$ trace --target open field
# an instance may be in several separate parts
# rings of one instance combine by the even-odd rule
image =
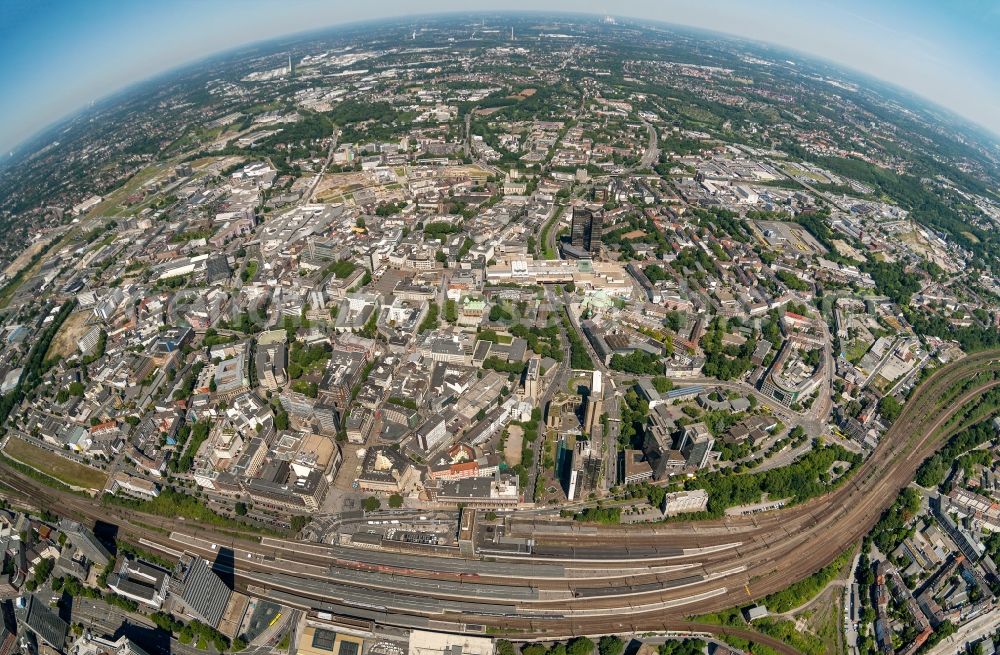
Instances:
[[[774,247],[784,247],[793,248],[801,253],[822,255],[826,253],[826,248],[821,244],[804,228],[800,225],[795,223],[782,221],[753,221],[757,236]]]
[[[43,249],[45,245],[51,242],[54,237],[40,239],[27,247],[27,249],[20,253],[3,271],[6,276],[10,277],[29,264],[32,257]]]
[[[508,466],[512,467],[521,463],[524,440],[523,438],[524,432],[522,426],[511,424],[508,428],[508,435],[504,449],[504,459]]]
[[[220,171],[228,167],[245,160],[245,157],[235,156],[208,156],[194,160],[190,163],[194,171],[203,172],[215,172]]]
[[[793,177],[805,177],[816,183],[827,184],[831,181],[824,176],[797,166],[791,163],[786,163],[780,167],[784,172]]]
[[[845,652],[845,645],[841,628],[843,617],[843,602],[845,586],[849,585],[853,562],[849,558],[838,570],[834,579],[817,594],[798,608],[781,616],[785,618],[792,618],[795,622],[796,629],[801,633],[814,636],[821,642],[823,655],[840,655]]]
[[[331,197],[342,196],[362,189],[374,185],[372,178],[364,173],[360,172],[351,172],[347,173],[329,173],[324,175],[320,181],[316,189],[316,193],[318,197]]]
[[[852,247],[843,240],[841,239],[834,239],[832,242],[837,252],[843,256],[859,262],[863,262],[865,258],[863,253]]]
[[[16,284],[12,284],[0,294],[0,308],[6,307],[7,305],[16,294],[18,290],[25,281],[29,280],[39,272],[44,263],[45,258],[40,256],[39,260],[28,268],[23,269],[24,273]],[[49,251],[55,253],[79,232],[80,224],[79,224],[67,230],[59,236],[52,239],[53,243],[49,246]]]
[[[405,195],[397,182],[383,182],[378,180],[375,175],[365,172],[349,172],[347,173],[330,173],[323,176],[316,189],[316,198],[318,202],[328,203],[333,202],[344,202],[354,199],[354,194],[361,192],[365,194],[371,194],[376,202],[398,201],[405,200]]]
[[[810,609],[797,616],[797,624],[804,628],[806,632],[811,633],[818,637],[822,642],[827,655],[839,655],[844,652],[844,647],[840,629],[840,625],[842,618],[842,608],[843,588],[839,585],[830,585],[821,594],[812,605]]]
[[[469,176],[475,178],[480,177],[485,178],[492,174],[490,171],[479,164],[461,164],[459,165],[447,167],[447,175],[452,176]]]
[[[140,189],[142,185],[168,170],[170,164],[154,164],[137,172],[120,187],[109,193],[102,201],[87,213],[88,217],[93,218],[107,216],[120,216],[124,210],[120,205],[131,195]]]
[[[107,475],[101,471],[72,461],[42,448],[35,446],[17,438],[11,438],[3,450],[6,455],[38,470],[71,486],[99,490],[103,489],[107,481]]]
[[[60,356],[67,358],[77,352],[77,342],[89,331],[88,320],[92,314],[89,310],[83,310],[72,313],[63,324],[53,340],[45,359]]]
[[[845,352],[846,358],[851,362],[857,364],[867,352],[871,345],[872,344],[859,340],[855,340],[846,345]]]
[[[513,99],[520,101],[530,97],[534,95],[538,91],[534,88],[526,88],[521,91],[517,94],[507,96],[508,98]]]

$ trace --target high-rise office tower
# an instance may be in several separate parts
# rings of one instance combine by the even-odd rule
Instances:
[[[571,234],[571,244],[575,247],[583,249],[589,252],[599,251],[602,241],[603,215],[581,207],[573,207]]]

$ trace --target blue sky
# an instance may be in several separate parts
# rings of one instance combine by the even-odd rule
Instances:
[[[425,0],[420,2],[393,0],[365,3],[325,0],[0,0],[0,151],[6,151],[58,119],[129,84],[217,52],[275,36],[360,20],[440,11],[544,9],[604,13],[653,19],[719,31],[772,43],[825,58],[902,86],[1000,134],[1000,0],[541,0]]]

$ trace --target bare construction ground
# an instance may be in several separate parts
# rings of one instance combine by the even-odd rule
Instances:
[[[5,275],[9,277],[14,275],[20,270],[29,264],[32,257],[43,249],[45,245],[51,241],[56,236],[54,235],[51,237],[41,239],[29,245],[27,249],[20,253],[17,258],[8,265],[3,271]]]
[[[60,328],[53,341],[45,358],[60,356],[67,358],[77,353],[78,349],[77,343],[87,332],[90,326],[88,324],[92,314],[89,310],[80,310],[70,315]]]

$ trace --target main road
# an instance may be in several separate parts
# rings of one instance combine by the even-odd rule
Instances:
[[[597,526],[525,516],[507,519],[507,535],[532,538],[534,545],[530,555],[481,549],[478,559],[462,559],[457,550],[397,544],[379,551],[266,537],[252,538],[178,519],[157,517],[102,505],[97,501],[46,487],[12,469],[3,467],[3,492],[79,519],[118,523],[122,537],[169,555],[184,551],[215,559],[222,549],[231,549],[236,584],[245,591],[299,608],[332,612],[380,624],[470,632],[509,631],[523,639],[667,630],[703,630],[717,634],[727,628],[697,624],[684,617],[740,605],[782,589],[820,569],[861,538],[912,478],[918,466],[960,427],[965,417],[960,411],[1000,384],[1000,350],[973,355],[937,370],[920,385],[872,456],[831,492],[798,505],[760,515],[638,526]]]
[[[636,169],[640,170],[645,168],[649,168],[658,162],[660,152],[658,146],[658,134],[655,126],[654,126],[643,118],[642,123],[647,129],[648,133],[648,142],[647,147]]]

